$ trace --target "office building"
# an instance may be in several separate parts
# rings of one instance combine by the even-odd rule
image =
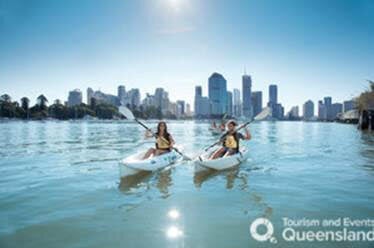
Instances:
[[[238,89],[233,89],[233,115],[236,117],[240,117],[242,114],[242,107],[240,94],[240,90]]]
[[[227,99],[227,82],[225,78],[220,74],[215,72],[209,77],[208,82],[208,94],[211,105],[211,115],[215,116],[222,115],[226,113]]]
[[[252,93],[252,99],[253,115],[254,117],[258,115],[262,110],[262,92],[260,91],[255,91],[253,92]]]
[[[228,116],[232,116],[233,114],[233,96],[232,92],[228,91],[227,94],[227,104],[226,109],[227,107],[227,112],[226,112]]]
[[[75,90],[69,92],[68,100],[67,104],[69,105],[67,106],[71,106],[80,105],[82,102],[82,93],[79,89],[75,89]]]
[[[312,120],[314,116],[314,103],[310,100],[309,100],[303,104],[303,119],[306,120]]]
[[[247,118],[251,119],[253,118],[253,114],[252,103],[251,94],[252,80],[250,75],[243,75],[242,78],[242,101],[243,99],[242,106],[243,116]]]

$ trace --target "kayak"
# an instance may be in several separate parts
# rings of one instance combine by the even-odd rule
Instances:
[[[230,156],[218,158],[213,160],[209,159],[210,156],[214,150],[210,152],[208,152],[198,157],[195,161],[195,172],[197,172],[208,169],[220,170],[224,170],[235,166],[238,165],[249,158],[249,150],[245,148],[241,148],[239,153]]]
[[[177,153],[173,150],[169,152],[158,156],[153,156],[147,159],[142,159],[145,153],[144,151],[137,153],[126,158],[121,161],[119,165],[120,174],[120,178],[136,174],[142,171],[155,171],[166,167],[176,162],[179,157]]]

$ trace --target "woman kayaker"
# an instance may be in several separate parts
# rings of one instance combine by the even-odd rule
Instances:
[[[160,122],[159,122],[157,127],[157,131],[155,134],[157,138],[156,139],[155,148],[150,148],[146,153],[143,158],[143,159],[147,159],[148,158],[152,155],[157,156],[165,153],[170,152],[174,144],[174,141],[172,137],[168,131],[167,132],[167,127],[166,122],[162,121]]]
[[[239,152],[239,143],[240,139],[249,140],[251,139],[251,135],[248,129],[246,127],[245,130],[245,135],[235,130],[237,123],[233,120],[231,120],[227,122],[228,134],[221,137],[221,141],[223,146],[211,154],[210,159],[214,159],[219,158],[225,156],[229,156]]]

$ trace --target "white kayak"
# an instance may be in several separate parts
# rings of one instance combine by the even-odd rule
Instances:
[[[220,170],[224,170],[235,166],[238,165],[249,158],[249,150],[245,148],[241,148],[239,153],[230,156],[218,158],[213,160],[209,159],[209,157],[214,150],[206,153],[198,157],[195,161],[195,172],[197,172],[208,169]]]
[[[122,160],[119,165],[120,174],[120,178],[136,174],[142,171],[155,171],[163,168],[176,162],[179,157],[177,153],[173,149],[172,151],[158,156],[153,156],[149,158],[144,160],[142,159],[145,153],[144,151],[130,156]]]

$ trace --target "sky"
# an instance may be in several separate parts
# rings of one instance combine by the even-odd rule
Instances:
[[[341,102],[357,95],[368,87],[364,79],[374,79],[374,1],[368,0],[224,0],[0,0],[0,94],[9,93],[15,101],[26,95],[32,100],[42,93],[52,102],[56,99],[66,100],[69,91],[77,88],[81,89],[85,100],[87,86],[108,93],[116,94],[118,85],[123,84],[127,89],[140,88],[142,97],[147,93],[153,93],[156,87],[164,87],[172,100],[184,99],[193,106],[194,89],[197,84],[203,86],[203,95],[207,95],[208,77],[214,72],[219,72],[227,79],[228,89],[241,88],[241,78],[245,70],[252,78],[252,90],[263,90],[263,105],[268,102],[268,84],[278,84],[278,98],[288,111],[292,106],[301,105],[310,98],[315,104],[325,96],[332,96],[334,102]]]

